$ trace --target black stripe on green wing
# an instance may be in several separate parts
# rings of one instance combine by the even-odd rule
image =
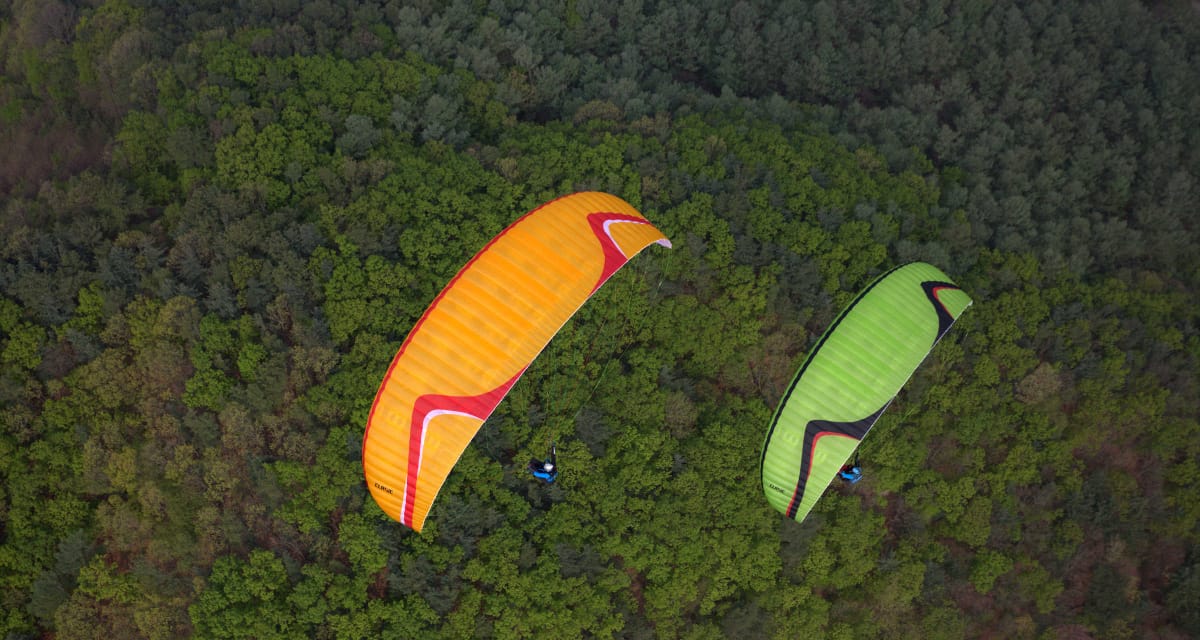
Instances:
[[[769,426],[761,458],[762,485],[769,504],[792,519],[802,520],[888,405],[936,343],[971,302],[970,298],[936,267],[923,263],[913,263],[895,268],[879,277],[855,298],[826,331],[798,371],[778,407]]]
[[[808,461],[807,465],[802,465],[802,471],[795,487],[792,498],[784,512],[789,518],[795,518],[804,494],[804,490],[808,483],[808,475],[804,471],[811,473],[814,467],[812,463],[813,448],[824,438],[831,437],[846,438],[852,440],[855,446],[862,439],[886,408],[885,406],[869,416],[855,422],[834,422],[819,420],[810,421],[806,426],[803,445],[802,461]]]

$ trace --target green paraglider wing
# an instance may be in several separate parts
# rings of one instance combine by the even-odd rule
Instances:
[[[910,263],[883,274],[854,299],[826,331],[795,376],[778,407],[767,432],[761,462],[763,490],[770,504],[793,520],[802,521],[863,438],[936,343],[973,301],[939,269],[924,263]]]

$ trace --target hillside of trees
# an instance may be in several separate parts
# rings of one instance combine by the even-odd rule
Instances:
[[[1200,232],[1200,13],[1186,1],[943,2],[636,0],[398,2],[378,0],[7,0],[0,9],[0,432],[0,638],[891,638],[1180,639],[1200,636]],[[439,290],[493,235],[541,202],[578,190],[610,191],[632,203],[673,240],[673,250],[651,247],[610,280],[559,333],[482,428],[445,484],[420,535],[387,518],[362,481],[361,438],[374,394],[398,346]],[[881,272],[916,259],[939,266],[975,299],[862,443],[863,482],[832,486],[802,524],[782,518],[763,499],[758,464],[766,426],[794,371],[840,309]],[[523,467],[556,437],[562,476],[553,486],[533,481]]]

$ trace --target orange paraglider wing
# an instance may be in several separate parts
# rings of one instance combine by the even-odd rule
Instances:
[[[627,261],[652,242],[671,247],[667,238],[627,202],[606,193],[586,192],[555,199],[520,218],[494,238],[460,270],[419,319],[394,358],[374,400],[363,441],[363,464],[367,485],[377,503],[391,517],[419,532],[445,479],[484,421],[547,343],[590,296]]]

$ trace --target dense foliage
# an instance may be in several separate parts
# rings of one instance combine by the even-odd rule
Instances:
[[[14,0],[0,5],[0,258],[0,633],[9,638],[493,637],[1180,638],[1200,634],[1200,423],[1200,260],[1195,213],[1200,206],[1200,20],[1189,2],[714,2],[507,2]],[[585,189],[609,190],[636,205],[676,243],[672,251],[651,248],[605,285],[532,366],[456,466],[419,536],[387,519],[366,494],[358,454],[371,397],[398,345],[434,295],[478,248],[521,213],[559,194]],[[804,524],[784,520],[762,500],[757,463],[766,424],[795,367],[844,303],[882,270],[918,258],[942,267],[976,300],[863,443],[864,482],[831,488]],[[521,467],[557,438],[562,477],[551,487],[532,482]]]

